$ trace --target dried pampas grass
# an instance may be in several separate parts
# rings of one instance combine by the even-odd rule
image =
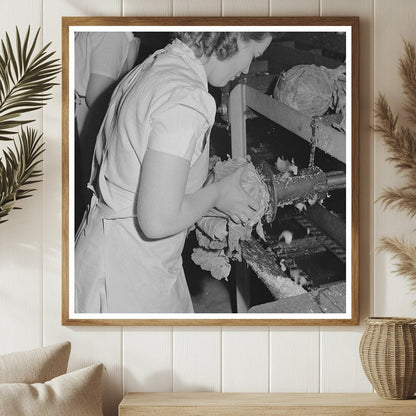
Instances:
[[[383,237],[380,241],[379,250],[383,250],[391,252],[393,254],[393,258],[397,261],[395,265],[395,273],[405,276],[409,276],[410,284],[412,290],[416,290],[416,245],[410,244],[403,239],[395,238],[391,238]]]
[[[405,55],[400,61],[400,75],[404,92],[406,97],[404,108],[410,127],[398,126],[398,116],[394,115],[384,95],[380,93],[375,106],[375,115],[377,122],[374,130],[381,135],[391,155],[387,160],[394,164],[399,173],[403,174],[407,183],[401,188],[386,188],[378,199],[382,204],[384,208],[391,207],[404,212],[412,218],[416,215],[416,135],[415,131],[416,125],[416,48],[414,44],[404,41]],[[411,290],[416,291],[416,245],[403,239],[383,237],[380,241],[378,249],[391,252],[396,262],[396,273],[409,278]]]

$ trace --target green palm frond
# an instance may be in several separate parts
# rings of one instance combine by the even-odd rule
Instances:
[[[5,222],[5,217],[9,214],[12,209],[18,209],[15,204],[17,200],[29,197],[34,190],[33,185],[41,181],[42,172],[39,166],[42,160],[41,156],[44,150],[44,145],[42,141],[42,135],[38,135],[35,129],[27,128],[18,133],[18,140],[19,144],[14,143],[14,148],[7,148],[3,153],[3,159],[0,159],[0,223]]]
[[[0,140],[12,140],[9,136],[16,133],[13,129],[33,120],[17,119],[23,114],[41,108],[51,96],[48,92],[55,84],[54,79],[61,69],[57,59],[51,59],[55,52],[48,52],[49,43],[36,53],[35,48],[39,35],[40,28],[31,40],[29,27],[22,42],[19,31],[16,27],[16,38],[15,46],[14,48],[6,31],[5,40],[0,41]]]

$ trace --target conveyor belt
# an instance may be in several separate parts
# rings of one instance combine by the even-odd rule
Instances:
[[[269,246],[277,256],[281,259],[286,259],[300,256],[301,255],[311,255],[327,251],[324,246],[325,236],[315,235],[313,236],[308,236],[304,238],[293,240],[289,245],[284,242],[271,243]]]
[[[346,255],[345,248],[343,247],[335,241],[325,234],[310,221],[306,217],[302,216],[295,216],[294,219],[306,230],[308,230],[308,236],[313,237],[319,240],[323,246],[345,264],[346,262]]]

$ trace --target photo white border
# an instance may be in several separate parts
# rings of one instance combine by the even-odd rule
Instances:
[[[352,224],[352,109],[352,27],[339,25],[333,26],[262,26],[174,26],[138,26],[134,25],[118,26],[85,26],[75,25],[69,27],[69,171],[69,257],[68,261],[69,267],[69,319],[96,320],[191,320],[256,320],[348,320],[352,318],[352,240],[351,236]],[[74,95],[70,93],[74,90],[74,44],[75,32],[165,32],[184,31],[217,31],[302,32],[346,32],[346,97],[347,101],[346,138],[346,274],[346,313],[232,313],[228,314],[220,313],[80,313],[74,312],[74,234],[74,177]]]

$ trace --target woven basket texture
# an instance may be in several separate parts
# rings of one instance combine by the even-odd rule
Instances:
[[[416,320],[408,318],[382,318],[372,317],[366,319],[366,328],[361,340],[359,348],[361,362],[366,375],[376,391],[381,397],[389,399],[408,399],[413,397],[416,391]]]

